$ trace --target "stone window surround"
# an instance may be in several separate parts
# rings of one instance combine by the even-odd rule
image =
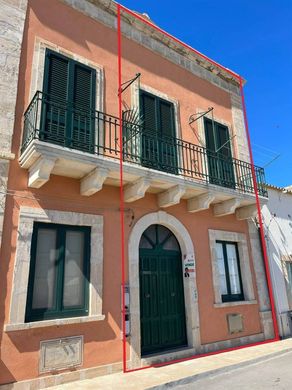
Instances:
[[[103,263],[103,216],[61,211],[27,207],[21,206],[20,210],[18,228],[18,234],[16,248],[16,254],[12,287],[9,323],[5,325],[4,329],[6,332],[41,327],[79,323],[104,320],[105,316],[102,313]],[[40,222],[84,226],[91,226],[91,232],[90,278],[89,291],[89,316],[57,319],[40,321],[25,323],[25,315],[28,285],[30,262],[30,252],[33,229],[34,222]]]
[[[176,138],[182,138],[181,126],[181,122],[179,116],[179,101],[172,97],[154,88],[144,84],[141,84],[138,78],[131,86],[131,106],[135,108],[140,114],[140,90],[144,91],[156,96],[169,102],[173,104],[174,108],[175,135]],[[179,160],[183,160],[182,152],[177,151]],[[140,143],[137,139],[137,145],[138,149],[135,153],[140,153],[139,149],[140,147]]]
[[[253,280],[250,265],[250,261],[246,235],[243,233],[209,229],[209,241],[210,247],[214,294],[214,306],[215,308],[252,304],[257,304],[254,291]],[[220,280],[216,254],[216,240],[225,241],[236,242],[238,247],[239,258],[242,280],[243,290],[245,301],[227,302],[222,302],[220,287]]]
[[[141,358],[140,316],[139,281],[139,247],[140,239],[144,231],[152,224],[159,224],[164,226],[171,230],[176,237],[180,245],[183,259],[185,255],[193,255],[195,259],[193,243],[191,238],[185,226],[175,217],[163,211],[159,211],[144,215],[138,220],[134,226],[130,234],[128,243],[129,263],[130,312],[130,326],[131,332],[128,338],[130,346],[130,359],[129,363],[132,368],[140,367],[144,364],[152,364],[159,356],[166,360],[169,354],[165,353],[151,357]],[[194,272],[191,278],[183,278],[185,304],[186,324],[188,347],[169,352],[174,359],[179,357],[182,352],[187,348],[188,352],[194,355],[201,350],[198,298],[196,279],[196,272]],[[183,261],[182,262],[182,275],[183,273]]]
[[[141,84],[139,80],[136,80],[131,86],[131,99],[132,107],[135,107],[140,113],[140,90],[150,93],[173,104],[174,108],[175,131],[175,134],[177,138],[181,138],[181,127],[179,117],[179,104],[178,100],[154,88],[144,84]]]
[[[206,140],[205,133],[204,118],[206,118],[214,121],[227,127],[228,128],[229,136],[232,137],[234,136],[234,132],[232,124],[230,122],[226,121],[221,118],[214,115],[210,112],[209,113],[205,115],[198,120],[198,138],[201,142],[201,147],[206,147]],[[231,144],[230,142],[231,148],[232,156],[235,157],[234,152],[234,146],[232,141]],[[201,108],[197,108],[196,113],[197,111],[197,114],[201,113],[205,111],[205,109]]]
[[[49,49],[57,53],[59,53],[67,57],[79,62],[92,68],[96,71],[96,89],[95,110],[103,112],[104,110],[104,67],[101,65],[91,61],[68,50],[55,44],[40,38],[36,36],[35,40],[32,64],[30,92],[30,102],[34,96],[37,91],[43,91],[43,85],[45,65],[45,59],[46,49]],[[97,137],[97,131],[95,136]],[[95,140],[97,145],[97,139],[96,140]]]
[[[219,117],[215,116],[210,113],[208,113],[202,117],[198,120],[197,131],[197,137],[202,147],[206,148],[206,141],[205,130],[204,119],[205,117],[216,122],[228,127],[229,137],[233,137],[234,134],[233,127],[230,122],[228,122]],[[232,157],[235,157],[234,150],[234,146],[233,142],[230,142],[231,150]],[[205,172],[204,172],[208,177],[209,173],[209,168],[208,164],[206,164],[202,167],[207,171]],[[196,113],[197,111],[197,114],[204,112],[204,109],[198,108],[197,107]]]

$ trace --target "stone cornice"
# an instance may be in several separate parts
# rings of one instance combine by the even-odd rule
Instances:
[[[139,14],[132,11],[138,18],[131,14],[122,12],[122,31],[124,35],[182,67],[217,86],[227,91],[239,95],[239,82],[240,76],[233,72],[215,63],[199,53],[170,38],[161,31],[155,30],[155,25],[151,26],[152,22],[145,18],[148,23],[144,23],[139,17],[144,17]],[[112,0],[60,0],[64,3],[111,28],[116,29],[117,23],[117,3]],[[242,80],[244,85],[246,80]]]

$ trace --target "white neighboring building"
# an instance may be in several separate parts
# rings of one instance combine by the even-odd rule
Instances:
[[[291,319],[292,311],[292,187],[279,188],[271,185],[267,185],[269,199],[268,203],[262,207],[262,211],[269,262],[277,313],[280,337],[288,337],[292,335],[292,323]]]

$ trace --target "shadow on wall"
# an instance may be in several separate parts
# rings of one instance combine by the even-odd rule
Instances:
[[[11,383],[16,382],[16,378],[13,376],[8,368],[0,358],[0,386],[3,384],[7,384]]]

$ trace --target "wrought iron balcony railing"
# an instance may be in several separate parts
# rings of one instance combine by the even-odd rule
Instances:
[[[136,164],[175,175],[181,175],[191,180],[209,183],[238,190],[244,193],[254,193],[251,164],[234,158],[227,158],[222,155],[210,151],[205,148],[174,137],[159,137],[154,133],[137,124],[123,121],[123,158],[125,162]],[[88,109],[65,100],[53,98],[41,92],[37,92],[31,102],[24,115],[24,131],[21,152],[23,153],[28,146],[34,139],[58,145],[105,157],[118,159],[120,154],[119,121],[117,117],[101,112]],[[256,166],[255,170],[259,195],[266,196],[264,169]]]

